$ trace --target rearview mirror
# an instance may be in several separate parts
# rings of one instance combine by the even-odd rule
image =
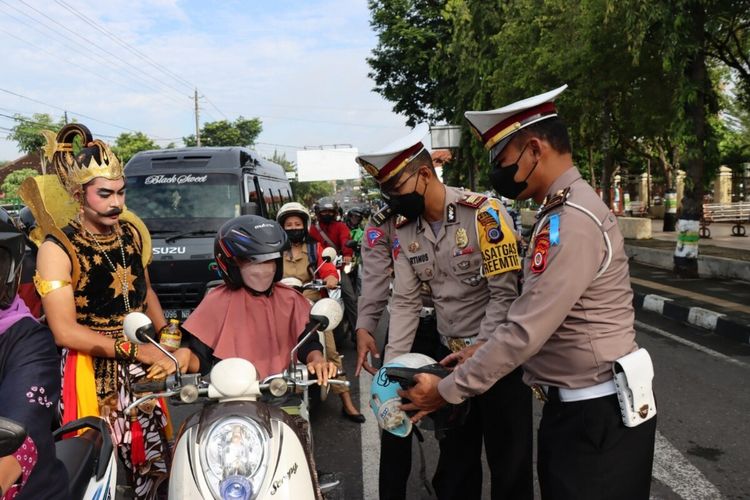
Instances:
[[[322,329],[331,330],[337,327],[343,318],[343,310],[337,301],[329,298],[322,298],[315,303],[312,308],[310,314],[311,319],[326,324]]]
[[[152,323],[148,316],[140,312],[131,312],[126,315],[123,324],[124,333],[128,340],[137,344],[143,344],[149,341],[147,337],[156,338],[156,333]]]
[[[338,255],[335,249],[331,247],[326,247],[323,251],[321,255],[323,259],[327,262],[333,262],[336,258]]]

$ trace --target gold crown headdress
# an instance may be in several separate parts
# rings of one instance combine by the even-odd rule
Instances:
[[[60,181],[71,194],[96,177],[102,177],[113,180],[123,177],[124,173],[122,165],[106,143],[100,140],[94,140],[90,131],[87,127],[81,124],[67,124],[57,134],[48,130],[41,131],[46,139],[46,144],[43,148],[43,161],[47,163],[51,162]],[[91,154],[87,162],[84,154],[75,155],[73,149],[74,139],[80,138],[82,148],[98,148],[99,162],[96,154]]]

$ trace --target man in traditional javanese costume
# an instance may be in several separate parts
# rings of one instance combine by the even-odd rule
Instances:
[[[136,498],[154,498],[160,484],[167,475],[169,455],[167,440],[168,417],[163,403],[144,404],[126,416],[122,410],[137,397],[130,386],[145,375],[144,367],[164,357],[153,345],[134,345],[123,336],[123,318],[130,311],[141,311],[147,314],[158,329],[166,325],[162,309],[149,281],[147,266],[151,258],[150,236],[143,222],[125,209],[125,182],[122,165],[104,141],[92,140],[90,131],[81,124],[69,124],[57,134],[46,132],[47,144],[44,149],[45,164],[54,166],[56,176],[48,175],[26,180],[21,189],[22,197],[31,208],[44,236],[38,254],[34,283],[42,299],[43,308],[57,344],[63,347],[62,423],[90,415],[101,416],[110,422],[119,454],[124,463]]]

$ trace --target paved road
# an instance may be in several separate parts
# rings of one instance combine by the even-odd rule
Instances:
[[[750,375],[750,348],[714,335],[709,335],[650,313],[638,313],[637,341],[651,353],[655,363],[655,386],[659,408],[658,436],[651,498],[660,499],[683,499],[747,498],[750,494],[750,449],[748,445],[750,405],[750,394],[745,383]],[[339,418],[339,402],[330,399],[318,408],[314,418],[317,460],[321,469],[341,472],[346,484],[346,498],[376,498],[378,433],[368,412],[368,423],[362,429]],[[437,455],[435,440],[428,436],[425,445],[428,475],[433,470]],[[408,498],[421,499],[431,498],[420,485],[416,474],[412,474]],[[353,350],[344,346],[346,365],[353,361]],[[413,463],[420,464],[415,445]],[[535,403],[535,419],[539,418],[539,405]]]
[[[679,324],[648,312],[640,312],[637,317],[637,341],[651,353],[655,364],[655,388],[659,405],[657,446],[652,487],[652,499],[709,499],[722,498],[737,499],[750,497],[750,447],[747,442],[750,431],[750,395],[746,382],[750,374],[750,347]],[[369,422],[362,426],[344,420],[340,414],[340,403],[334,395],[314,408],[312,418],[317,466],[320,470],[338,473],[344,482],[346,499],[377,499],[378,433],[371,413],[359,391],[358,385],[369,386],[369,377],[363,376],[358,380],[353,380],[353,397],[362,405]],[[428,476],[433,472],[438,453],[436,441],[426,432],[425,453]],[[419,500],[432,499],[420,485],[418,474],[412,473],[408,498]],[[340,348],[345,355],[344,363],[349,373],[353,373],[354,349],[350,342]],[[414,472],[420,461],[416,445],[413,449]],[[535,419],[539,419],[540,405],[535,402]],[[182,409],[174,415],[179,419],[186,411]],[[488,493],[488,483],[483,487]]]

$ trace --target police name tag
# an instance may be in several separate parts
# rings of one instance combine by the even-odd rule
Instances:
[[[656,415],[656,408],[652,385],[654,373],[653,366],[650,356],[645,349],[641,348],[616,360],[613,366],[614,380],[622,418],[624,425],[628,427],[636,427]]]
[[[485,207],[477,212],[476,226],[478,239],[483,261],[482,268],[482,275],[488,277],[521,269],[521,262],[518,252],[518,247],[514,233],[502,217],[498,200],[490,199]]]

